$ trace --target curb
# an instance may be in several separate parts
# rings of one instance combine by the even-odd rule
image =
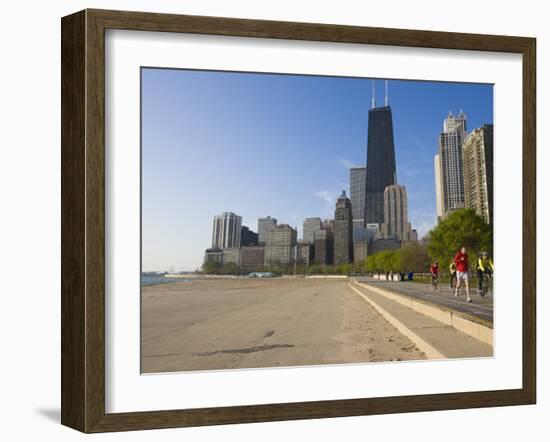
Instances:
[[[384,289],[360,282],[354,281],[356,284],[394,301],[417,312],[436,320],[493,347],[493,331],[492,324],[479,318],[441,306],[436,305],[423,300],[419,300]]]
[[[447,357],[440,352],[433,346],[420,337],[395,317],[388,312],[373,301],[366,295],[362,293],[356,288],[350,284],[347,285],[358,294],[374,308],[377,312],[400,332],[416,345],[418,349],[424,353],[428,359],[446,359]]]

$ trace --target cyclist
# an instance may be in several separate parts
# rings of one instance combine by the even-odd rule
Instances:
[[[458,297],[458,292],[463,281],[466,289],[467,298],[466,302],[472,302],[470,295],[469,284],[469,267],[467,249],[464,245],[454,257],[454,261],[456,268],[457,278],[457,282],[455,290],[455,297]]]
[[[432,290],[434,290],[438,288],[439,280],[439,269],[438,262],[434,261],[430,268],[431,280],[431,284]]]
[[[450,280],[450,288],[451,290],[454,288],[454,284],[456,280],[456,266],[454,262],[455,261],[452,261],[449,266]]]
[[[478,293],[482,296],[484,296],[483,287],[483,283],[484,275],[489,275],[493,273],[494,268],[492,260],[489,257],[487,251],[482,251],[478,260],[477,266],[478,286]]]

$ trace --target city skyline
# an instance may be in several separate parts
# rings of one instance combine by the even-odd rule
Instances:
[[[349,168],[363,166],[366,161],[368,114],[370,106],[370,79],[183,71],[143,69],[143,207],[143,270],[163,270],[172,265],[179,270],[194,270],[200,267],[209,238],[205,242],[203,230],[210,236],[213,216],[232,211],[242,216],[242,224],[256,232],[258,218],[270,215],[298,230],[298,238],[302,237],[302,223],[305,218],[332,218],[337,196],[344,190],[349,193]],[[436,223],[433,163],[441,121],[450,109],[464,108],[469,113],[469,127],[492,123],[492,87],[488,85],[457,84],[394,80],[390,83],[398,182],[406,186],[409,196],[409,220],[422,236]],[[421,124],[411,106],[422,93],[432,102],[434,120]],[[243,109],[231,114],[230,109],[238,100]],[[244,176],[238,177],[238,164],[243,168]],[[265,91],[266,84],[274,90]],[[444,114],[435,118],[445,108]]]

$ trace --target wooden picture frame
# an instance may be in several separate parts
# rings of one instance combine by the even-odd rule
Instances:
[[[532,404],[536,401],[536,60],[536,40],[532,38],[302,23],[98,10],[85,10],[62,18],[62,340],[62,424],[84,432],[97,432],[319,418],[405,412]],[[153,31],[346,43],[500,52],[521,54],[523,59],[523,301],[523,386],[519,389],[307,402],[109,414],[105,412],[105,114],[105,29]]]

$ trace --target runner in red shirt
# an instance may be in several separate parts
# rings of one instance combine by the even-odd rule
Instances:
[[[457,282],[455,290],[455,297],[458,297],[458,292],[461,286],[461,284],[463,281],[466,289],[467,298],[467,302],[472,302],[470,297],[469,284],[469,267],[467,251],[466,247],[462,247],[460,251],[455,255],[454,259],[454,263],[456,267],[457,278]]]

